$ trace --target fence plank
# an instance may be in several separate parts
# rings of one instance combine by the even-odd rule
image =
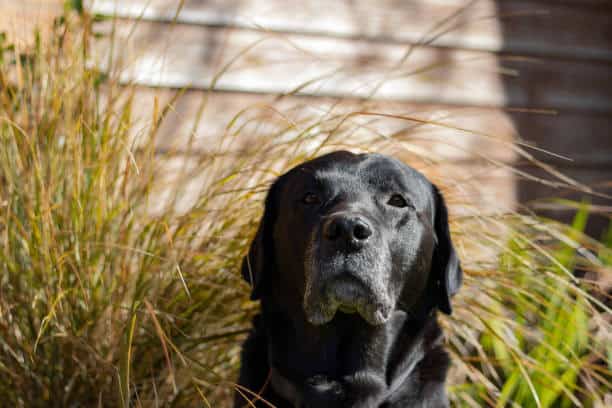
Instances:
[[[340,115],[359,111],[378,112],[403,118],[395,119],[390,116],[356,116],[351,118],[354,129],[344,140],[349,143],[373,132],[389,137],[393,136],[399,143],[407,143],[412,150],[436,160],[459,163],[492,161],[508,164],[526,162],[515,151],[511,143],[518,141],[517,123],[524,149],[544,162],[570,168],[585,168],[605,170],[611,166],[612,148],[609,142],[609,130],[612,126],[612,117],[576,113],[544,114],[506,111],[497,109],[472,108],[438,105],[428,105],[374,101],[366,103],[344,100],[339,105],[335,99],[288,97],[278,100],[274,96],[233,93],[208,93],[200,91],[187,91],[176,101],[160,130],[158,145],[159,151],[184,150],[192,134],[194,119],[204,100],[206,105],[199,125],[193,134],[192,147],[199,153],[213,153],[221,147],[222,141],[240,128],[240,133],[231,137],[234,151],[243,152],[258,139],[272,137],[287,128],[290,122],[303,129],[317,117]],[[152,111],[154,97],[162,105],[170,101],[176,91],[138,87],[135,93],[135,109],[138,120],[137,129],[145,128]],[[240,111],[245,111],[230,131],[226,128]],[[409,120],[409,118],[433,122],[429,124]],[[358,128],[357,123],[368,127]],[[327,131],[332,128],[328,122]]]
[[[137,0],[133,1],[97,0],[90,5],[93,11],[101,14],[158,21],[177,21],[183,23],[218,26],[223,25],[245,28],[261,27],[273,31],[314,34],[328,36],[372,39],[384,42],[407,42],[416,43],[435,38],[434,44],[438,46],[496,52],[500,51],[527,55],[598,59],[612,61],[612,36],[609,27],[612,10],[580,6],[549,1],[506,0],[500,1],[484,0],[473,2],[462,0],[435,1],[431,0],[419,0],[399,3],[395,0],[367,1],[348,1],[305,0],[298,3],[279,0],[215,0],[211,1],[187,0],[177,17],[177,2],[169,0]],[[455,17],[439,27],[435,27],[450,16]],[[448,35],[435,36],[449,29]]]
[[[547,60],[504,57],[484,52],[423,47],[409,48],[395,44],[374,44],[370,42],[296,35],[267,35],[257,31],[236,29],[218,29],[196,26],[176,26],[171,29],[167,24],[140,22],[132,34],[133,22],[117,23],[119,51],[125,58],[126,66],[122,78],[147,86],[209,88],[220,68],[235,58],[231,66],[216,82],[216,90],[264,93],[286,93],[314,79],[320,79],[299,89],[299,94],[338,97],[370,97],[374,88],[376,98],[391,100],[492,107],[509,106],[531,108],[585,110],[609,113],[612,109],[612,95],[609,91],[609,64],[570,60]],[[111,49],[108,41],[101,40],[97,48],[103,53]],[[97,27],[100,32],[109,32],[112,24],[108,22]],[[410,49],[406,63],[398,67],[398,63]]]
[[[214,153],[223,145],[226,149],[230,139],[235,152],[249,150],[257,139],[277,137],[282,132],[284,141],[290,134],[297,134],[323,118],[323,122],[309,132],[310,136],[338,133],[337,141],[348,144],[356,144],[364,138],[374,139],[393,138],[387,144],[436,161],[485,161],[490,160],[508,163],[514,160],[515,154],[512,143],[515,137],[514,129],[510,120],[504,112],[496,110],[402,103],[343,101],[339,105],[337,100],[326,98],[308,98],[288,97],[278,100],[272,96],[232,93],[214,93],[209,95],[201,91],[187,91],[176,101],[160,130],[157,147],[162,151],[185,149],[190,139],[192,147],[199,153]],[[153,107],[153,99],[157,98],[160,106],[170,101],[174,92],[162,89],[137,88],[134,105],[137,112],[137,130],[146,129]],[[192,136],[196,114],[205,100],[206,106],[199,124]],[[347,117],[351,112],[367,112],[372,114]],[[344,120],[346,125],[339,129],[334,128]],[[235,121],[235,115],[242,111],[246,112]],[[234,121],[232,129],[228,131],[227,126]],[[374,113],[385,113],[379,117]]]

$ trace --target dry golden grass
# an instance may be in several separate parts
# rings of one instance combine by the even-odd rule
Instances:
[[[452,126],[414,116],[377,111],[366,101],[358,105],[336,102],[323,111],[304,102],[279,108],[272,103],[246,107],[229,121],[216,149],[207,156],[169,149],[162,153],[155,151],[157,130],[182,94],[180,90],[168,104],[154,103],[148,126],[136,129],[132,117],[134,87],[120,85],[115,78],[88,67],[89,22],[67,18],[56,24],[56,35],[47,42],[38,42],[26,53],[19,54],[2,42],[0,77],[0,393],[6,406],[227,406],[239,362],[239,347],[258,305],[248,301],[248,289],[237,270],[261,210],[261,202],[270,180],[292,165],[329,150],[341,148],[363,151],[390,151],[430,173],[457,206],[457,192],[471,183],[455,174],[430,172],[437,164],[419,144],[412,143],[409,130],[416,125]],[[454,364],[449,386],[453,403],[459,406],[562,406],[603,404],[603,397],[610,389],[610,333],[608,300],[598,289],[597,283],[577,280],[571,272],[576,268],[595,270],[601,275],[610,274],[610,248],[581,234],[587,212],[580,212],[573,228],[511,212],[487,214],[472,204],[451,223],[466,273],[465,287],[455,301],[456,315],[442,318]],[[377,131],[376,122],[389,119],[404,121],[408,131],[390,135]],[[506,146],[529,158],[519,146]],[[458,138],[469,131],[456,128]],[[204,98],[201,113],[209,106]],[[480,135],[494,141],[496,135]]]

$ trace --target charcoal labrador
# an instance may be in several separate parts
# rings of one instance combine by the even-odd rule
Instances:
[[[443,347],[442,333],[436,319],[437,310],[451,314],[451,299],[462,283],[462,270],[450,236],[446,206],[438,189],[416,170],[393,158],[378,154],[357,154],[339,151],[302,163],[277,179],[268,192],[263,216],[242,267],[243,276],[252,286],[251,298],[261,302],[261,313],[253,319],[253,328],[243,346],[235,407],[258,406],[327,408],[331,407],[448,407],[445,386],[449,358]]]

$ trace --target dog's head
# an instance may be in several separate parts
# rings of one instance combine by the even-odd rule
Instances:
[[[275,303],[295,312],[300,310],[311,324],[320,325],[331,321],[337,312],[357,313],[371,325],[384,324],[396,308],[411,313],[418,307],[437,307],[444,313],[451,314],[450,299],[458,290],[462,280],[462,271],[450,237],[445,203],[437,188],[417,171],[395,159],[377,154],[356,155],[342,151],[332,153],[299,165],[276,180],[269,191],[259,228],[242,266],[243,277],[252,285],[252,299],[274,299]]]

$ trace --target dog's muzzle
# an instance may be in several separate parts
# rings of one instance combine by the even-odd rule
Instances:
[[[308,321],[317,326],[331,321],[338,310],[345,313],[357,313],[371,325],[380,325],[388,320],[392,311],[392,302],[387,290],[389,271],[391,267],[388,250],[366,219],[357,215],[344,213],[337,213],[328,217],[322,224],[320,231],[315,231],[305,260],[306,284],[303,306]]]

